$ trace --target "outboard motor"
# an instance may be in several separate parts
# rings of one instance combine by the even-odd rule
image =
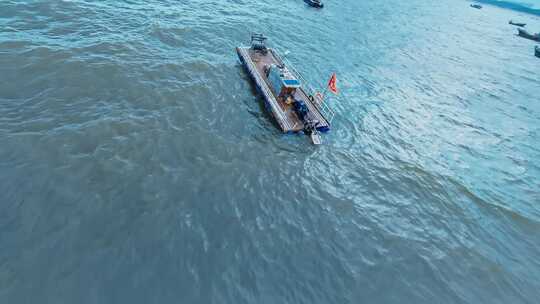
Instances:
[[[307,119],[304,123],[305,127],[304,128],[304,132],[308,135],[309,135],[311,139],[313,144],[318,145],[322,144],[322,138],[320,135],[318,130],[317,129],[318,124],[319,126],[319,121],[311,119]]]
[[[309,135],[313,133],[313,132],[317,132],[317,129],[316,129],[319,123],[317,120],[307,119],[308,120],[304,121],[304,132]]]
[[[300,100],[295,100],[293,105],[295,112],[304,124],[304,133],[310,136],[311,139],[314,145],[319,145],[322,143],[322,139],[317,128],[319,124],[319,121],[308,117],[309,110],[304,102]]]

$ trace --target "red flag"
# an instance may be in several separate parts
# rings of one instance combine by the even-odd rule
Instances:
[[[338,94],[338,90],[336,84],[337,79],[335,74],[334,72],[328,83],[328,86],[329,90],[335,94]]]

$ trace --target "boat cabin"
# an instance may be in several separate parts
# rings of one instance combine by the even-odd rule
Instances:
[[[301,87],[301,82],[285,67],[281,67],[273,63],[272,65],[265,67],[266,75],[273,91],[273,92],[279,101],[284,101],[288,104],[292,103],[292,99],[297,89]]]

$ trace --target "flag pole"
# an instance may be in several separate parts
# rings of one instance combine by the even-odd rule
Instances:
[[[323,102],[326,97],[328,90],[329,86],[328,83],[327,83],[324,90],[323,95]]]
[[[323,101],[324,103],[329,87],[330,87],[330,83],[328,83],[325,87],[323,94],[322,92]],[[335,73],[333,74],[331,79],[335,77],[335,75],[334,77]]]

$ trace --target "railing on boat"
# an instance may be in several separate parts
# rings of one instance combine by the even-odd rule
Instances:
[[[317,92],[309,83],[294,67],[286,58],[280,56],[277,52],[272,50],[274,57],[287,67],[287,69],[293,73],[302,83],[302,88],[309,96],[313,96],[314,100],[314,104],[323,115],[330,125],[336,113],[325,103],[320,94],[317,94]]]

